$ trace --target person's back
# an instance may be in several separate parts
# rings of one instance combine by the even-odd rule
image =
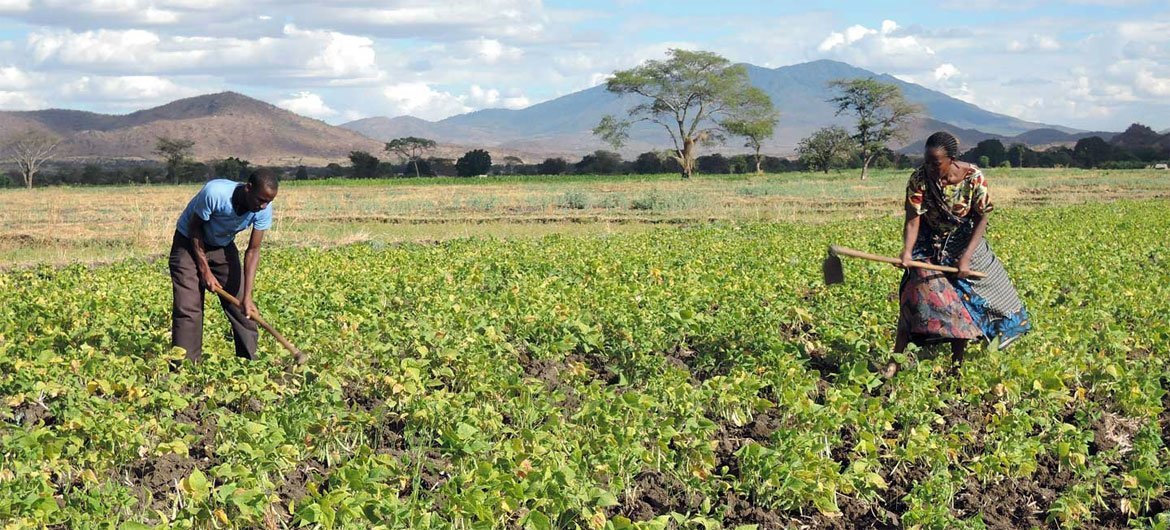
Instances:
[[[272,217],[272,207],[265,208],[257,213],[246,209],[242,212],[236,211],[236,207],[232,204],[233,195],[241,188],[248,185],[225,179],[216,179],[210,181],[193,197],[180,215],[175,228],[186,237],[191,238],[190,228],[193,216],[199,216],[203,222],[204,242],[210,246],[222,247],[233,241],[236,234],[250,226],[258,230],[267,230],[271,227]]]

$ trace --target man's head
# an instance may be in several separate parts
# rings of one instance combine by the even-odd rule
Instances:
[[[253,212],[259,212],[268,206],[275,198],[278,192],[279,182],[276,172],[267,168],[259,168],[252,171],[244,188],[244,199],[246,208]]]

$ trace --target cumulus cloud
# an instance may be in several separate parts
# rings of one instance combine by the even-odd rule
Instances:
[[[1012,39],[1008,44],[1007,48],[1009,52],[1022,53],[1048,52],[1061,50],[1062,46],[1056,38],[1044,35],[1033,34],[1025,40],[1016,39]]]
[[[389,104],[391,115],[410,115],[426,119],[437,119],[471,111],[471,107],[467,106],[460,98],[447,92],[440,91],[433,88],[425,82],[408,82],[394,84],[386,87],[382,92]]]
[[[281,37],[252,39],[197,37],[164,37],[155,32],[139,29],[74,32],[70,30],[40,30],[29,34],[27,46],[33,61],[44,68],[73,68],[104,72],[159,74],[216,71],[237,79],[243,77],[260,82],[265,75],[292,78],[347,82],[377,80],[380,76],[372,39],[321,30],[305,30],[290,24],[285,26]]]
[[[1160,77],[1148,70],[1140,70],[1135,77],[1135,83],[1138,89],[1149,95],[1157,97],[1165,97],[1170,96],[1170,77]]]
[[[45,100],[38,95],[26,92],[16,91],[0,91],[0,109],[7,110],[35,110],[45,108],[48,106]]]
[[[0,13],[34,24],[64,26],[76,29],[117,28],[144,26],[161,26],[176,25],[199,13],[213,17],[224,14],[225,8],[229,3],[225,0],[190,1],[184,0],[0,0]]]
[[[870,28],[860,25],[851,26],[843,31],[832,31],[817,47],[817,51],[825,56],[839,59],[861,67],[876,69],[911,71],[934,68],[938,61],[934,50],[925,42],[918,37],[902,30],[894,20],[884,20],[878,28]]]
[[[526,107],[530,105],[530,101],[524,95],[519,93],[503,97],[498,89],[485,89],[477,85],[472,85],[467,99],[465,100],[475,107],[500,107],[512,109],[517,109]]]
[[[465,48],[475,57],[479,60],[487,64],[494,64],[504,61],[513,61],[519,59],[523,56],[523,51],[519,48],[505,45],[500,41],[496,39],[482,38],[465,43]]]
[[[275,105],[298,114],[322,120],[328,118],[338,115],[337,111],[329,107],[319,95],[307,91],[304,91],[293,94],[287,98],[279,100]]]
[[[34,76],[15,66],[0,67],[0,90],[25,90],[33,87],[35,82]]]
[[[83,76],[73,81],[64,84],[60,90],[63,95],[80,99],[133,102],[139,104],[151,102],[160,103],[201,94],[201,89],[193,87],[180,85],[171,80],[156,76]]]
[[[438,89],[425,82],[403,82],[384,87],[382,94],[389,105],[389,115],[409,115],[431,120],[440,119],[482,108],[507,108],[514,109],[527,107],[531,104],[530,99],[521,93],[514,91],[506,94],[495,88],[486,88],[473,83],[465,93],[460,94]]]

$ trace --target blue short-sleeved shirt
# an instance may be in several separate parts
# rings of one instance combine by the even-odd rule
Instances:
[[[236,234],[251,226],[258,230],[268,230],[272,223],[272,204],[259,212],[246,212],[242,215],[237,214],[232,205],[232,196],[238,186],[244,185],[227,179],[216,179],[208,182],[192,199],[179,217],[176,227],[179,232],[187,237],[191,237],[189,228],[192,216],[198,215],[203,221],[204,243],[213,246],[225,246],[233,242]]]

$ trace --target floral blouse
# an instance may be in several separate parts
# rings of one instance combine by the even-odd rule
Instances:
[[[983,215],[993,211],[993,205],[989,200],[986,180],[980,169],[972,165],[964,179],[958,183],[939,186],[937,182],[931,182],[924,167],[920,167],[909,178],[906,191],[906,210],[923,216],[925,221],[932,229],[945,233],[957,228],[959,224],[973,213]],[[949,211],[951,215],[945,215]]]

